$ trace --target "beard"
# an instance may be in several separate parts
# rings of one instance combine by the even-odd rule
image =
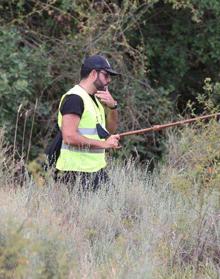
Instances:
[[[95,83],[93,83],[95,87],[97,90],[98,91],[105,91],[107,85],[102,83],[98,77],[94,82]]]

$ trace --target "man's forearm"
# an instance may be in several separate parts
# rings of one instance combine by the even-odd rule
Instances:
[[[75,133],[70,136],[66,135],[63,138],[63,140],[65,144],[72,145],[76,146],[80,148],[94,148],[94,149],[98,148],[105,149],[114,148],[118,148],[119,135],[112,135],[109,137],[104,141],[91,139],[83,136],[78,133]]]
[[[114,134],[118,127],[118,113],[117,109],[112,110],[112,109],[107,108],[107,114],[106,127],[108,131],[112,134]]]
[[[105,146],[104,142],[100,140],[96,140],[88,138],[79,134],[79,133],[76,132],[73,134],[63,136],[63,140],[65,144],[73,145],[76,146],[80,147],[97,148],[105,148]]]

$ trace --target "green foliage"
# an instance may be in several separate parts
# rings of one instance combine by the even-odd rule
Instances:
[[[16,232],[16,224],[11,224],[8,220],[6,225],[1,224],[0,237],[0,278],[10,279],[11,278],[23,278],[24,273],[26,272],[26,268],[28,264],[28,259],[25,254],[25,250],[28,246],[28,241],[19,230],[19,228]]]
[[[47,71],[49,60],[45,59],[45,55],[43,50],[43,46],[35,48],[33,44],[31,47],[27,47],[25,40],[16,28],[5,28],[1,27],[0,32],[0,92],[0,100],[1,104],[0,117],[0,125],[5,127],[6,135],[10,142],[12,143],[14,138],[16,121],[16,117],[18,117],[19,125],[18,139],[21,146],[22,136],[28,139],[30,135],[30,128],[34,113],[34,104],[36,100],[41,98],[43,93],[44,88],[48,82],[49,74]],[[26,128],[27,134],[23,134]],[[27,148],[28,141],[26,141],[26,146]]]
[[[18,226],[18,222],[14,222],[12,216],[3,215],[3,217],[5,224],[1,220],[0,239],[0,278],[8,279],[13,278],[25,278],[28,274],[33,278],[66,278],[68,269],[69,269],[68,254],[65,248],[62,237],[55,235],[49,231],[45,236],[41,235],[38,236],[33,233],[35,230],[34,225],[30,222],[27,226],[24,221],[23,225]],[[46,226],[44,229],[46,234],[47,229]],[[30,258],[34,256],[34,260]],[[29,238],[31,234],[32,238]]]
[[[60,279],[65,278],[68,276],[68,272],[69,266],[68,257],[66,249],[67,248],[63,245],[62,238],[57,235],[58,236],[53,236],[49,234],[49,236],[47,240],[44,236],[44,238],[40,240],[39,244],[38,261],[37,272],[39,276],[39,278],[53,278]],[[59,237],[60,239],[60,244],[59,241]]]
[[[219,163],[220,153],[218,152],[219,148],[219,124],[215,122],[204,127],[204,123],[198,130],[193,131],[187,128],[181,136],[182,140],[179,141],[179,145],[176,149],[180,152],[177,157],[175,162],[173,162],[173,166],[175,166],[178,173],[172,174],[174,188],[181,190],[189,197],[192,189],[196,190],[203,195],[218,189],[219,181]]]
[[[155,84],[169,89],[171,87],[179,97],[179,104],[184,106],[186,97],[181,95],[187,95],[187,99],[192,97],[199,91],[201,91],[201,83],[206,75],[210,75],[215,81],[218,77],[220,44],[216,40],[220,31],[218,23],[218,15],[220,11],[220,7],[217,1],[185,1],[165,1],[173,4],[158,4],[153,11],[149,11],[144,17],[140,25],[140,31],[142,32],[150,67],[150,75]],[[197,21],[192,19],[196,12],[202,15]],[[151,18],[151,14],[156,15]],[[150,16],[148,20],[146,15]]]
[[[162,260],[168,259],[171,267],[161,278],[202,278],[204,273],[206,277],[215,278],[215,274],[209,265],[205,267],[202,263],[205,259],[204,255],[210,255],[214,262],[219,257],[218,253],[213,244],[217,242],[215,236],[207,241],[205,236],[208,231],[211,235],[214,229],[213,224],[211,223],[207,208],[208,200],[215,205],[215,210],[219,211],[219,167],[220,163],[219,144],[219,123],[213,120],[208,124],[198,123],[192,127],[186,128],[180,133],[170,135],[168,145],[168,154],[165,158],[165,162],[169,162],[169,166],[162,170],[163,175],[168,176],[171,189],[176,193],[179,193],[181,197],[184,197],[185,202],[188,202],[193,209],[191,222],[184,218],[181,211],[175,223],[170,229],[170,238],[162,239],[158,247],[160,254]],[[198,225],[197,229],[193,232],[194,223]],[[213,245],[213,251],[210,250],[210,244]],[[187,274],[182,273],[182,266]],[[175,266],[175,270],[173,270],[172,266]]]
[[[8,137],[12,140],[14,125],[18,108],[22,102],[22,106],[17,131],[18,149],[22,157],[26,155],[31,135],[30,131],[33,123],[33,129],[31,154],[34,158],[45,145],[53,132],[60,96],[68,90],[73,84],[78,82],[81,63],[85,55],[100,52],[109,57],[114,66],[122,73],[121,78],[115,80],[110,88],[115,98],[119,100],[120,105],[121,121],[119,131],[142,128],[161,123],[177,117],[178,113],[184,113],[189,100],[194,103],[195,111],[201,113],[203,109],[197,99],[199,93],[201,97],[205,93],[203,87],[205,78],[211,78],[212,82],[217,84],[219,78],[220,46],[218,38],[220,33],[219,21],[220,7],[219,0],[187,0],[179,1],[175,0],[121,1],[83,1],[57,0],[29,2],[23,1],[5,0],[0,3],[1,22],[2,26],[0,31],[1,41],[0,52],[1,72],[0,77],[1,121],[7,128]],[[121,156],[137,153],[143,161],[160,155],[163,150],[161,143],[165,136],[158,133],[135,138],[132,142],[128,139],[124,141],[125,149]],[[219,98],[213,98],[214,105],[219,105]],[[35,111],[34,105],[37,97],[38,105]]]

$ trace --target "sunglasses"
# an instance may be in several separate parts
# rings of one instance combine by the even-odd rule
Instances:
[[[104,75],[105,79],[106,79],[110,78],[110,74],[106,72],[101,70],[101,71],[98,72],[101,73]]]

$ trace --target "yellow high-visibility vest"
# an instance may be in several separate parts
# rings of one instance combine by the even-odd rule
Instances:
[[[105,153],[105,149],[98,148],[96,149],[84,148],[66,144],[62,143],[60,154],[55,167],[59,170],[66,171],[94,172],[98,171],[106,166]],[[59,108],[60,108],[63,99],[66,95],[75,94],[81,97],[83,101],[84,105],[84,110],[79,123],[78,132],[82,135],[88,138],[97,140],[101,140],[97,133],[96,124],[99,123],[105,128],[105,114],[104,109],[101,103],[96,99],[98,106],[98,108],[92,99],[89,95],[83,88],[78,85],[76,85],[65,94],[63,95],[61,99]],[[62,115],[59,109],[58,116],[58,124],[61,129],[62,122]]]

